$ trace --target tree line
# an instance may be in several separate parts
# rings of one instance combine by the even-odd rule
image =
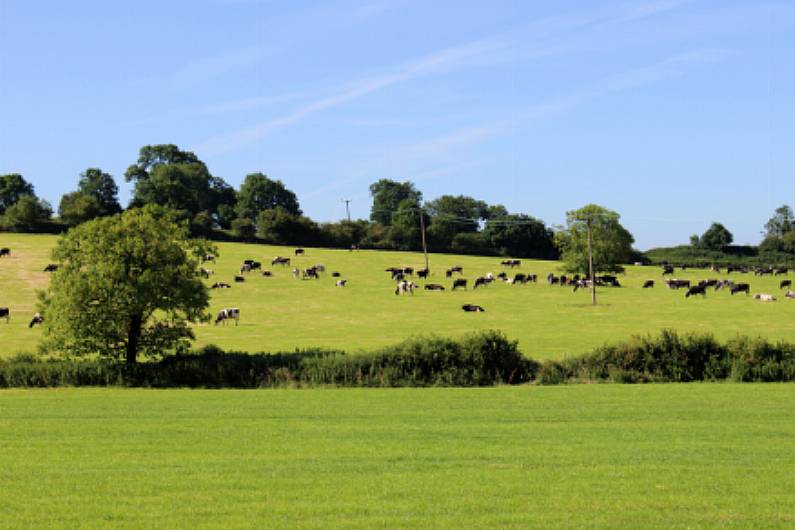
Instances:
[[[128,208],[156,205],[168,208],[189,225],[189,231],[194,236],[216,239],[232,238],[248,241],[258,240],[275,244],[409,250],[419,250],[422,246],[421,220],[425,224],[428,249],[433,251],[555,259],[559,256],[552,229],[542,221],[524,213],[511,213],[503,205],[490,205],[476,198],[460,195],[444,195],[424,204],[422,194],[413,183],[382,179],[369,187],[373,201],[370,218],[319,223],[304,215],[296,195],[281,182],[259,172],[246,175],[239,189],[235,189],[222,178],[212,174],[205,163],[193,153],[165,143],[140,148],[138,160],[125,171],[124,179],[134,185]],[[31,184],[18,174],[0,175],[0,228],[7,231],[30,232],[60,232],[93,219],[118,214],[124,210],[118,199],[118,187],[111,175],[99,168],[88,168],[79,177],[76,190],[62,196],[56,212],[48,202],[37,197]]]

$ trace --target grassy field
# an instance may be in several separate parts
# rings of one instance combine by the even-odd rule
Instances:
[[[179,390],[71,389],[0,392],[0,528],[445,528],[609,527],[613,528],[788,527],[795,525],[795,385],[694,384],[690,385],[592,385],[466,389],[202,391]]]
[[[218,263],[208,265],[217,273],[209,280],[230,282],[245,258],[262,261],[275,275],[270,279],[251,272],[244,284],[233,284],[232,289],[214,291],[210,307],[213,312],[225,307],[240,307],[242,316],[239,327],[202,325],[195,328],[199,345],[214,343],[226,349],[249,351],[273,351],[318,346],[355,351],[394,343],[412,335],[433,333],[453,337],[474,329],[495,328],[518,340],[523,353],[536,358],[555,358],[583,352],[606,342],[616,342],[635,334],[655,333],[661,329],[713,332],[720,340],[743,334],[790,340],[795,336],[795,301],[785,299],[765,304],[741,295],[710,291],[706,299],[684,299],[684,291],[671,291],[663,287],[658,267],[629,267],[621,289],[605,288],[599,290],[599,307],[590,307],[588,292],[572,293],[570,288],[551,287],[542,280],[549,271],[559,273],[558,263],[524,260],[520,272],[539,274],[540,284],[515,286],[499,283],[474,291],[449,292],[450,281],[444,278],[444,268],[461,264],[470,284],[477,275],[500,272],[499,258],[440,255],[431,255],[432,281],[446,285],[448,292],[417,292],[414,297],[393,295],[394,284],[384,269],[391,266],[423,266],[423,257],[418,253],[309,249],[298,265],[324,264],[329,272],[338,270],[349,283],[346,288],[336,288],[330,274],[317,281],[294,280],[290,268],[268,266],[275,255],[292,255],[292,248],[221,243]],[[41,270],[49,261],[49,252],[56,240],[55,236],[2,234],[0,246],[12,247],[12,256],[0,259],[0,306],[12,308],[11,324],[0,323],[1,355],[35,350],[41,331],[26,328],[35,306],[35,291],[45,286],[49,276]],[[733,274],[735,278],[750,282],[753,292],[780,293],[777,278]],[[726,276],[702,271],[677,272],[677,277],[695,279]],[[463,313],[460,308],[465,302],[484,306],[486,313]],[[657,280],[655,289],[640,289],[646,278]]]

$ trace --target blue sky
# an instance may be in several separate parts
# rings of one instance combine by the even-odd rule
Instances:
[[[318,2],[243,0],[57,2],[0,0],[0,173],[21,172],[56,207],[61,195],[74,189],[81,170],[98,166],[117,177],[125,204],[130,192],[121,175],[144,144],[173,143],[196,152],[215,173],[237,187],[248,172],[262,171],[296,191],[305,213],[318,220],[338,220],[346,213],[341,199],[350,199],[353,216],[369,216],[368,185],[380,178],[414,181],[427,200],[443,194],[466,194],[556,223],[564,222],[565,212],[593,201],[618,211],[640,248],[688,242],[689,234],[703,232],[713,220],[726,224],[739,243],[758,243],[761,227],[779,204],[794,204],[795,134],[795,2],[754,0],[541,1],[349,0]]]

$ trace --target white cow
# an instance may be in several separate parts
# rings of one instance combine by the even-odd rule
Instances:
[[[240,312],[239,308],[226,308],[228,309],[223,309],[218,313],[215,321],[215,325],[218,325],[221,321],[225,326],[227,320],[231,319],[235,319],[235,325],[237,326],[239,322],[240,316]]]

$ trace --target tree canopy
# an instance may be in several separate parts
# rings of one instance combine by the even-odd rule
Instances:
[[[627,263],[631,257],[634,238],[619,222],[620,217],[618,213],[598,205],[590,204],[582,208],[567,212],[567,227],[555,233],[555,241],[561,252],[565,269],[569,272],[587,274],[589,270],[588,231],[590,227],[592,237],[592,249],[594,272],[619,272],[623,270],[622,263]]]
[[[3,214],[7,208],[14,204],[23,196],[35,196],[33,186],[24,179],[22,175],[13,172],[12,174],[0,175],[0,214]]]
[[[117,216],[99,218],[85,223],[71,230],[61,238],[53,252],[53,259],[60,264],[46,292],[42,294],[41,309],[45,315],[45,349],[66,354],[79,355],[97,354],[115,358],[124,358],[129,363],[135,363],[139,355],[157,355],[186,345],[193,335],[188,323],[206,321],[209,294],[199,275],[200,257],[217,251],[206,242],[189,239],[186,225],[176,221],[173,213],[156,206],[147,206],[141,209],[130,209]]]
[[[246,175],[238,193],[236,211],[238,217],[244,217],[255,221],[260,212],[280,207],[294,216],[302,215],[296,194],[290,190],[279,180],[273,180],[262,173],[258,172]]]
[[[377,222],[385,226],[391,225],[393,216],[401,207],[401,204],[415,204],[419,205],[422,200],[422,193],[416,189],[413,183],[407,181],[402,183],[387,179],[382,179],[370,185],[369,191],[373,199],[370,217],[372,221]]]
[[[118,188],[112,176],[98,168],[87,168],[81,175],[78,184],[78,192],[84,195],[95,199],[99,208],[99,216],[114,215],[123,211],[118,200]]]
[[[38,198],[32,195],[23,195],[6,209],[2,217],[2,224],[4,229],[12,231],[25,232],[35,232],[41,230],[44,225],[49,221],[52,215],[52,207],[47,201]]]
[[[725,228],[722,224],[715,222],[706,230],[698,240],[699,246],[711,250],[719,251],[733,242],[733,236],[729,230]]]

